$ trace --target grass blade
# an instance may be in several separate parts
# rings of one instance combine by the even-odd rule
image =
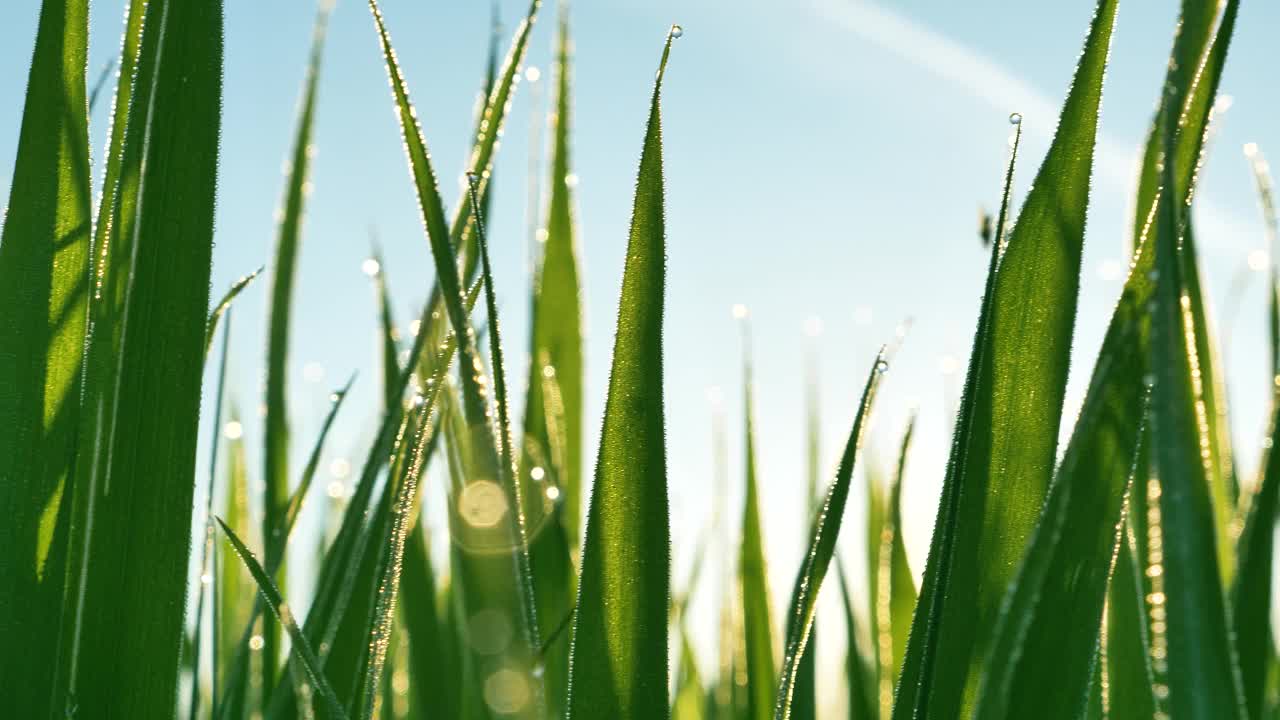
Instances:
[[[1167,632],[1152,639],[1156,646],[1167,644],[1167,685],[1171,718],[1244,718],[1239,672],[1232,640],[1227,630],[1227,618],[1220,576],[1209,481],[1200,451],[1203,428],[1198,426],[1196,397],[1193,387],[1198,362],[1185,294],[1185,263],[1178,257],[1182,220],[1181,191],[1174,156],[1173,117],[1166,113],[1160,217],[1155,236],[1155,270],[1158,275],[1154,299],[1150,366],[1153,374],[1152,409],[1153,465],[1159,481],[1156,492],[1161,520],[1148,552],[1160,556],[1165,593],[1151,603],[1167,614]]]
[[[620,301],[613,364],[582,556],[582,569],[569,663],[568,719],[604,717],[634,720],[668,717],[667,611],[670,598],[670,541],[662,380],[662,328],[665,276],[665,235],[660,93],[672,42],[682,31],[673,25],[664,46],[653,93],[642,152]]]
[[[1270,618],[1273,553],[1273,539],[1280,493],[1280,454],[1274,447],[1280,436],[1280,377],[1276,377],[1272,404],[1271,428],[1263,451],[1261,483],[1248,499],[1248,509],[1237,552],[1239,570],[1230,591],[1231,621],[1236,640],[1248,717],[1262,718],[1268,671],[1275,663],[1274,636]],[[1254,172],[1271,251],[1275,251],[1280,225],[1277,221],[1270,177],[1265,161],[1252,145],[1247,151]],[[1273,263],[1270,273],[1269,302],[1271,321],[1270,339],[1273,371],[1277,370],[1277,360],[1280,356],[1280,334],[1277,330],[1277,306],[1280,295],[1280,283]]]
[[[783,666],[779,678],[773,716],[775,720],[789,720],[792,716],[792,701],[799,664],[809,637],[815,613],[818,594],[834,553],[848,495],[855,461],[861,446],[864,424],[868,421],[878,385],[888,365],[882,350],[876,359],[868,378],[838,470],[814,519],[805,559],[797,576],[790,603],[786,647]]]
[[[273,581],[247,548],[221,518],[214,517],[235,551],[251,574],[261,595],[272,613],[288,633],[293,644],[293,650],[301,661],[309,679],[324,699],[332,718],[346,718],[346,714],[320,668],[319,661],[303,633],[296,623],[290,610]]]
[[[420,517],[406,544],[403,568],[401,616],[409,643],[409,653],[411,705],[421,717],[430,717],[435,714],[445,718],[459,718],[458,688],[460,675],[455,663],[457,649],[447,645],[445,620],[437,611],[437,593],[423,521]]]
[[[1153,692],[1154,679],[1151,665],[1145,596],[1140,569],[1135,560],[1138,552],[1133,536],[1133,525],[1130,521],[1123,526],[1108,598],[1105,630],[1106,674],[1106,699],[1111,718],[1155,717],[1156,701]],[[1130,499],[1138,493],[1146,494],[1145,465],[1141,460],[1130,488]],[[1140,510],[1131,499],[1129,512],[1131,517]],[[1149,454],[1149,447],[1144,443],[1143,454]]]
[[[0,235],[0,348],[0,423],[6,429],[0,439],[0,504],[7,512],[0,531],[0,646],[28,651],[0,653],[0,670],[12,692],[6,705],[19,716],[41,716],[50,711],[50,681],[56,650],[48,638],[56,637],[63,591],[66,480],[74,453],[76,416],[81,378],[80,360],[85,334],[89,256],[90,184],[85,70],[88,32],[88,3],[84,0],[46,0],[41,7],[7,212]]]
[[[845,671],[848,693],[849,720],[874,720],[880,717],[871,682],[874,675],[869,669],[870,663],[863,659],[859,649],[857,621],[844,567],[837,555],[837,576],[839,583],[846,630],[847,650],[846,654]]]
[[[894,715],[948,719],[968,715],[972,710],[984,659],[998,619],[998,605],[1035,525],[1052,473],[1073,329],[1089,183],[1102,84],[1116,8],[1115,0],[1100,1],[1052,144],[1006,245],[993,251],[1001,255],[984,302],[920,602],[917,608]]]
[[[881,716],[888,717],[891,711],[893,694],[899,680],[914,610],[918,595],[907,559],[901,521],[901,491],[907,459],[914,433],[916,419],[914,413],[909,420],[901,442],[896,470],[885,511],[881,534],[877,543],[879,554],[877,560],[879,597],[877,602],[876,635],[880,665],[880,684]]]
[[[194,468],[205,333],[204,322],[175,322],[173,318],[203,318],[207,309],[221,100],[222,50],[222,6],[217,0],[197,2],[150,2],[146,22],[156,55],[139,61],[153,66],[150,99],[140,125],[133,122],[125,145],[139,148],[141,163],[120,330],[121,343],[109,384],[93,392],[113,394],[115,426],[128,431],[82,436],[93,452],[81,456],[80,464],[92,469],[88,482],[77,483],[72,514],[69,589],[77,599],[66,607],[57,700],[122,717],[155,717],[171,715],[176,691],[190,543]]]
[[[217,625],[216,638],[217,675],[223,682],[214,690],[218,701],[217,716],[245,719],[249,677],[248,663],[241,661],[248,653],[248,640],[254,626],[252,619],[261,608],[259,603],[255,611],[255,592],[245,581],[236,561],[230,561],[215,544],[215,588]],[[225,491],[222,512],[217,515],[226,519],[227,523],[253,530],[257,525],[251,521],[248,494],[248,462],[239,411],[233,399],[228,412],[228,423],[219,429],[227,439],[225,465]],[[249,543],[262,546],[255,531],[246,539]]]
[[[756,468],[754,417],[754,402],[748,326],[744,317],[744,438],[745,490],[742,525],[742,538],[739,556],[739,578],[743,608],[746,691],[748,702],[746,716],[749,720],[766,720],[771,717],[777,685],[773,623],[761,518]]]
[[[207,356],[215,333],[221,319],[227,312],[235,298],[255,279],[259,276],[264,268],[261,267],[235,281],[218,302],[210,313],[206,325],[205,355]]]
[[[542,245],[543,255],[535,271],[532,308],[531,357],[540,361],[531,363],[523,427],[526,445],[523,468],[543,467],[532,460],[535,454],[550,460],[560,495],[559,519],[571,546],[576,551],[580,535],[584,373],[580,274],[577,241],[575,232],[569,158],[570,96],[570,40],[567,10],[562,10],[557,47],[556,70],[557,83],[548,209]],[[548,397],[544,388],[548,374],[555,383],[556,396]],[[548,422],[549,413],[555,422]]]
[[[373,278],[380,322],[382,351],[384,408],[389,408],[400,400],[396,392],[396,381],[400,374],[397,345],[398,335],[394,321],[384,263],[380,252],[376,248],[372,256],[378,268],[373,274]]]
[[[301,234],[311,157],[314,150],[312,142],[318,81],[331,3],[322,0],[315,23],[311,50],[283,200],[272,268],[269,322],[267,344],[263,468],[264,493],[262,522],[264,536],[270,536],[281,524],[281,516],[288,501],[288,459],[290,443],[287,396],[288,344],[294,281],[301,241]],[[276,683],[276,665],[280,652],[279,629],[269,617],[264,619],[263,638],[263,687],[269,691]]]

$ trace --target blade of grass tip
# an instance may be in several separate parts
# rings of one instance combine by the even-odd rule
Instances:
[[[400,373],[397,344],[399,333],[395,326],[383,259],[380,250],[375,246],[371,257],[377,268],[372,273],[378,307],[381,335],[381,348],[382,352],[384,409],[398,402],[400,398],[396,393],[396,382]],[[419,327],[420,332],[426,330]]]
[[[269,537],[281,523],[280,519],[288,499],[288,458],[290,443],[287,396],[288,350],[294,283],[301,240],[305,201],[308,193],[310,163],[314,153],[313,138],[317,88],[332,0],[320,0],[312,36],[312,43],[281,208],[272,269],[266,364],[266,379],[263,462],[263,534]],[[263,687],[269,691],[276,684],[276,665],[279,654],[279,629],[270,618],[264,618]]]
[[[531,363],[523,427],[526,444],[536,446],[544,458],[560,458],[557,479],[561,499],[560,520],[572,548],[576,550],[580,536],[583,411],[583,346],[579,250],[576,237],[570,174],[569,138],[571,105],[570,90],[570,38],[567,6],[562,5],[557,43],[555,110],[550,119],[553,125],[547,220],[543,230],[542,255],[535,269],[532,309],[531,358],[544,358],[545,362]],[[559,426],[554,438],[548,424],[543,374],[552,373],[559,391]],[[524,467],[533,468],[536,464],[529,462],[530,449],[526,449]]]
[[[836,475],[828,489],[813,522],[805,558],[797,575],[790,601],[786,644],[783,663],[778,682],[773,714],[774,720],[791,720],[793,697],[800,659],[808,641],[816,609],[818,593],[834,554],[848,496],[855,462],[862,444],[864,425],[868,421],[878,386],[889,365],[883,350],[875,358]]]
[[[278,562],[283,555],[289,537],[296,524],[303,502],[314,480],[327,438],[337,414],[355,381],[356,373],[353,372],[343,387],[333,392],[329,398],[330,406],[296,488],[291,494],[282,514],[281,525],[273,530],[271,546],[274,546],[273,554]],[[267,567],[271,568],[272,564],[269,559]],[[277,570],[272,568],[273,577]]]
[[[133,106],[147,122],[133,127],[125,144],[140,148],[138,188],[120,330],[121,340],[107,386],[93,390],[112,394],[114,425],[128,431],[79,435],[92,452],[79,455],[77,466],[90,470],[88,482],[77,482],[72,513],[73,550],[68,563],[69,591],[75,599],[65,605],[55,702],[122,717],[158,717],[172,714],[177,687],[191,537],[191,519],[206,310],[208,303],[221,99],[222,53],[222,6],[218,0],[199,2],[151,2],[146,9],[156,54],[139,62],[154,66],[146,110]],[[181,238],[181,252],[171,252],[174,238]]]
[[[839,583],[846,630],[846,645],[845,670],[848,698],[849,720],[873,720],[880,717],[877,704],[874,700],[870,681],[874,674],[869,669],[871,663],[864,659],[859,648],[857,621],[843,563],[837,554],[837,576]]]
[[[6,217],[0,219],[0,343],[0,388],[0,421],[5,429],[0,443],[0,503],[7,517],[0,531],[0,642],[0,670],[12,691],[7,704],[19,716],[41,716],[49,711],[51,670],[56,656],[48,638],[56,637],[63,591],[63,562],[66,532],[64,502],[66,477],[74,457],[76,415],[80,389],[89,263],[90,180],[85,78],[89,13],[86,0],[46,0],[41,6]]]
[[[760,510],[755,449],[754,408],[749,324],[744,307],[738,306],[733,310],[742,322],[744,363],[743,377],[745,487],[742,522],[742,538],[739,550],[739,578],[743,610],[746,663],[745,670],[748,705],[747,717],[751,720],[765,720],[770,717],[777,685],[772,613]]]
[[[1172,113],[1164,117],[1164,157],[1159,221],[1155,237],[1155,270],[1158,274],[1152,312],[1151,368],[1154,382],[1151,414],[1154,466],[1160,483],[1151,494],[1157,497],[1161,521],[1158,534],[1153,534],[1151,553],[1162,558],[1164,592],[1151,602],[1154,607],[1163,609],[1168,622],[1163,641],[1157,636],[1153,645],[1167,644],[1167,686],[1170,715],[1176,719],[1244,717],[1242,693],[1233,640],[1227,629],[1227,618],[1215,547],[1216,542],[1207,469],[1201,458],[1201,435],[1193,386],[1198,364],[1185,299],[1185,266],[1177,256],[1182,221],[1181,188],[1176,175]]]
[[[882,717],[888,717],[891,712],[893,693],[898,683],[917,597],[917,592],[907,559],[901,519],[901,494],[907,460],[913,437],[917,415],[913,412],[903,434],[896,469],[890,489],[880,543],[879,572],[877,587],[882,588],[880,602],[881,615],[876,618],[881,674],[880,687]]]
[[[306,638],[294,620],[293,615],[277,587],[253,555],[221,518],[214,517],[227,539],[253,578],[267,606],[288,633],[293,644],[293,651],[300,660],[310,680],[326,702],[331,718],[347,718],[346,714],[320,668],[319,661]]]
[[[609,717],[623,720],[662,717],[669,715],[667,617],[670,594],[670,539],[662,381],[662,329],[665,277],[664,191],[660,102],[662,82],[672,42],[684,32],[675,24],[667,34],[654,85],[640,163],[620,301],[614,353],[596,473],[582,554],[582,570],[570,653],[567,719]]]
[[[260,275],[265,267],[260,267],[249,274],[240,277],[235,281],[221,298],[210,313],[206,323],[205,342],[205,353],[206,359],[222,315],[226,314],[236,297],[255,279]]]
[[[1252,497],[1243,532],[1239,541],[1239,570],[1230,589],[1231,623],[1237,646],[1248,717],[1262,717],[1268,669],[1275,660],[1274,632],[1270,620],[1272,593],[1273,540],[1280,487],[1280,454],[1274,446],[1280,437],[1280,378],[1276,378],[1273,397],[1271,427],[1263,452],[1261,484]]]
[[[1117,3],[1113,0],[1100,0],[1052,143],[1015,225],[998,242],[999,261],[988,281],[933,540],[921,599],[917,607],[894,714],[924,718],[953,718],[971,714],[986,656],[998,621],[1000,601],[1032,534],[1052,475],[1076,309],[1083,238],[1102,85]],[[1020,114],[1009,119],[1020,127]]]
[[[200,574],[197,589],[197,602],[195,614],[195,632],[191,662],[192,676],[189,717],[196,720],[199,705],[201,652],[206,595],[216,598],[216,588],[212,585],[216,579],[212,569],[214,531],[213,516],[213,502],[216,486],[218,452],[222,431],[222,409],[225,392],[225,383],[231,324],[231,317],[228,313],[223,334],[223,343],[216,385],[212,434],[210,444],[210,458],[204,522],[205,528],[199,564]],[[212,652],[210,675],[211,702],[210,717],[216,717],[217,685],[217,643],[215,639],[211,644]],[[218,635],[215,610],[211,619],[210,637],[216,639]]]

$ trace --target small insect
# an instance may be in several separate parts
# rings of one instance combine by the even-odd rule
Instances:
[[[983,208],[979,206],[979,225],[978,232],[984,248],[989,248],[993,242],[994,236],[994,221],[992,215]]]

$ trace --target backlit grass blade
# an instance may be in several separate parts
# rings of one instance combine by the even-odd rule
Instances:
[[[384,407],[388,408],[399,401],[396,391],[396,382],[400,373],[397,345],[398,333],[394,321],[384,263],[380,252],[375,249],[373,256],[378,268],[373,275],[381,332],[381,349]]]
[[[570,41],[567,11],[562,8],[556,58],[556,96],[553,123],[551,167],[545,235],[540,235],[542,252],[534,277],[532,313],[531,357],[539,361],[531,363],[523,426],[525,443],[536,447],[537,454],[553,462],[560,496],[559,520],[572,548],[577,548],[580,532],[584,376],[580,274],[571,189],[569,185],[570,71]],[[526,448],[522,471],[526,475],[539,464],[532,461],[532,453]],[[544,388],[547,374],[554,378],[556,395],[547,398]]]
[[[1150,243],[1143,243],[1111,322],[1079,418],[1021,566],[1002,605],[974,717],[980,720],[1026,717],[1028,713],[1045,718],[1076,718],[1083,709],[1096,665],[1097,639],[1125,499],[1136,464],[1147,406],[1148,304],[1152,295]]]
[[[1276,379],[1272,403],[1272,415],[1269,442],[1264,444],[1261,483],[1251,499],[1247,517],[1239,543],[1239,571],[1230,590],[1231,621],[1237,648],[1248,717],[1261,719],[1267,682],[1267,671],[1275,661],[1274,634],[1270,620],[1272,593],[1273,541],[1280,490],[1280,455],[1275,446],[1280,439],[1280,378]]]
[[[293,644],[293,650],[301,661],[309,679],[326,703],[331,718],[347,718],[346,714],[320,668],[319,661],[275,584],[249,550],[220,518],[215,518],[227,539],[252,576],[264,600],[272,613],[288,633]]]
[[[909,421],[901,442],[897,464],[884,513],[881,536],[878,540],[879,556],[876,563],[879,578],[876,586],[879,590],[878,613],[874,620],[881,674],[879,691],[882,716],[888,717],[892,708],[892,700],[900,675],[914,610],[918,595],[907,559],[902,529],[901,510],[901,494],[907,459],[911,446],[916,421],[914,413]]]
[[[261,273],[264,268],[260,267],[254,271],[237,279],[226,292],[210,312],[206,325],[205,355],[207,356],[215,333],[222,317],[226,313],[237,296]]]
[[[214,547],[214,536],[213,513],[219,455],[218,451],[222,433],[223,402],[226,394],[225,385],[231,326],[231,318],[228,314],[223,334],[223,342],[215,391],[213,421],[209,457],[209,470],[204,519],[204,536],[201,543],[199,564],[200,574],[197,590],[197,602],[194,614],[195,622],[193,649],[189,660],[192,676],[189,712],[190,720],[195,720],[198,713],[200,693],[200,667],[202,663],[201,647],[204,635],[204,608],[207,595],[216,598],[217,588],[212,584],[216,579],[213,573]],[[211,644],[211,693],[213,701],[216,706],[218,680],[217,674],[218,662],[216,637],[218,632],[215,598],[209,635],[215,639]],[[216,709],[211,706],[210,715],[216,717]]]
[[[846,630],[846,646],[845,673],[848,695],[848,720],[874,720],[881,717],[876,699],[873,680],[875,673],[870,670],[869,665],[862,657],[859,647],[857,621],[844,567],[837,555],[837,576],[839,583]]]
[[[706,711],[706,693],[691,642],[690,634],[685,624],[682,620],[676,629],[680,644],[680,653],[674,701],[671,711],[671,720],[704,720]]]
[[[318,469],[327,438],[338,413],[355,380],[354,372],[345,385],[330,395],[330,406],[296,487],[290,495],[282,514],[280,525],[273,529],[272,539],[267,547],[273,547],[278,562],[283,554],[288,538],[296,524],[304,500],[311,486]]]
[[[837,471],[814,518],[807,550],[793,589],[788,616],[787,638],[783,664],[779,678],[773,713],[774,720],[789,720],[792,716],[792,701],[799,664],[810,635],[819,591],[834,554],[848,496],[855,462],[861,446],[864,427],[869,417],[879,383],[888,366],[882,350],[874,362]]]
[[[460,680],[456,651],[447,640],[448,628],[443,617],[438,613],[436,585],[422,518],[410,534],[405,550],[402,584],[403,602],[399,608],[409,643],[410,697],[411,705],[420,717],[429,718],[434,714],[447,718],[459,717],[458,685]]]
[[[921,600],[918,604],[894,715],[919,718],[955,718],[971,713],[984,661],[998,618],[999,604],[1036,523],[1052,473],[1072,339],[1085,220],[1102,86],[1117,0],[1100,0],[1050,149],[1003,248],[984,301],[930,553]]]
[[[1158,504],[1160,520],[1149,549],[1153,567],[1162,567],[1163,593],[1150,601],[1167,619],[1167,630],[1154,636],[1153,647],[1167,649],[1167,686],[1169,714],[1174,720],[1245,717],[1240,678],[1221,585],[1208,472],[1201,453],[1202,428],[1193,386],[1199,368],[1186,292],[1184,263],[1178,256],[1183,207],[1176,199],[1183,196],[1174,160],[1173,115],[1166,115],[1159,220],[1154,239],[1156,283],[1152,315],[1150,367],[1153,381],[1151,418],[1153,467],[1159,483],[1151,494]]]
[[[217,676],[222,680],[215,691],[218,700],[217,717],[245,718],[250,668],[241,653],[247,654],[256,594],[246,582],[238,561],[231,558],[215,544],[215,586],[217,624],[216,639]],[[251,520],[248,495],[248,464],[239,411],[233,399],[228,414],[228,423],[219,429],[227,439],[224,465],[225,488],[222,512],[216,515],[225,519],[228,524],[246,528],[248,533],[257,527]],[[251,544],[262,546],[254,531],[246,540]]]
[[[1126,523],[1122,529],[1106,607],[1105,627],[1106,677],[1106,700],[1111,718],[1137,718],[1154,717],[1156,710],[1147,625],[1147,607],[1140,573],[1145,572],[1135,561],[1137,550],[1132,523]],[[1131,484],[1130,497],[1139,492],[1146,494],[1146,483],[1142,474],[1135,473],[1135,479]],[[1140,510],[1130,500],[1129,517]],[[1140,462],[1139,473],[1145,473],[1148,469]],[[1145,513],[1145,504],[1140,511]]]
[[[746,715],[747,720],[766,720],[771,717],[777,686],[774,634],[766,558],[764,548],[756,462],[754,418],[754,397],[749,334],[744,323],[744,448],[745,488],[738,567],[744,625],[746,694],[748,703]]]
[[[76,598],[64,619],[56,702],[122,717],[162,717],[172,714],[177,682],[190,540],[195,457],[212,242],[222,75],[222,7],[219,1],[171,2],[152,0],[146,23],[157,54],[139,61],[155,66],[145,123],[132,126],[125,144],[142,148],[136,212],[129,247],[131,256],[120,328],[122,340],[108,389],[117,399],[112,410],[116,422],[108,434],[85,437],[79,464],[93,468],[86,482],[77,484],[72,512],[68,591]]]
[[[314,150],[312,143],[318,82],[331,2],[322,0],[317,16],[292,152],[287,167],[288,176],[279,214],[280,219],[272,265],[266,363],[266,380],[263,461],[263,534],[269,536],[280,524],[280,518],[288,501],[288,461],[290,442],[287,389],[289,330],[291,319],[294,282],[301,240],[305,201],[308,191],[310,163]],[[276,659],[279,654],[279,629],[270,618],[264,618],[263,687],[269,690],[276,684]]]
[[[1271,429],[1264,447],[1260,484],[1249,497],[1247,515],[1237,548],[1239,568],[1230,591],[1231,620],[1236,638],[1243,687],[1248,717],[1262,718],[1269,673],[1275,666],[1275,635],[1270,619],[1273,554],[1273,542],[1280,485],[1280,453],[1274,448],[1280,432],[1280,377],[1276,377],[1272,405]],[[1271,253],[1276,252],[1280,229],[1275,207],[1272,182],[1266,162],[1254,145],[1245,148],[1254,173]],[[1280,373],[1280,284],[1273,261],[1269,274],[1270,346],[1273,373]]]
[[[667,618],[670,595],[670,539],[664,418],[662,333],[665,275],[665,234],[660,92],[672,41],[683,32],[673,25],[664,46],[654,86],[638,177],[620,301],[612,369],[582,556],[582,569],[570,656],[567,720],[607,717],[623,720],[645,720],[669,716]]]
[[[56,637],[64,585],[67,479],[73,464],[88,290],[90,181],[85,69],[88,31],[87,0],[45,0],[41,7],[6,215],[0,223],[0,389],[0,503],[6,515],[0,526],[0,647],[29,649],[25,652],[0,652],[0,672],[11,691],[5,704],[15,715],[36,717],[49,712]]]
[[[1229,0],[1221,3],[1185,2],[1167,80],[1169,94],[1162,99],[1162,111],[1178,112],[1174,144],[1179,183],[1189,198],[1192,191],[1189,177],[1200,167],[1204,142],[1239,8],[1239,0]],[[1224,583],[1229,583],[1235,568],[1233,524],[1239,489],[1234,474],[1226,396],[1218,345],[1207,311],[1193,229],[1188,221],[1180,240],[1184,280],[1200,374],[1193,387],[1197,403],[1204,404],[1205,426],[1202,430],[1209,457],[1205,463],[1212,501],[1220,570]],[[1153,130],[1149,138],[1139,189],[1139,202],[1143,202],[1149,182],[1148,177],[1160,178],[1153,164],[1159,152],[1159,135]],[[1184,34],[1199,40],[1182,42]],[[1155,217],[1155,233],[1161,218]]]

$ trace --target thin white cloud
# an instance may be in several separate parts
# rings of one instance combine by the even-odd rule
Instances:
[[[961,88],[1002,112],[1020,111],[1026,118],[1023,131],[1047,139],[1054,130],[1059,110],[1059,101],[1041,91],[980,52],[880,4],[866,0],[811,0],[817,13],[830,22],[934,75],[951,86]],[[1131,195],[1140,149],[1136,144],[1122,142],[1099,129],[1095,159],[1095,183],[1109,191]],[[1208,248],[1235,254],[1257,242],[1252,226],[1225,212],[1201,194],[1196,203],[1196,220]]]

